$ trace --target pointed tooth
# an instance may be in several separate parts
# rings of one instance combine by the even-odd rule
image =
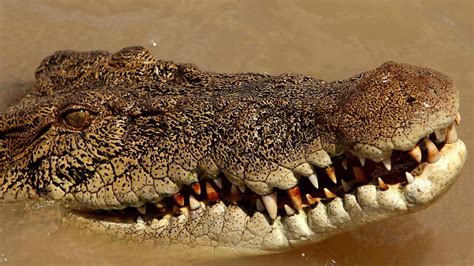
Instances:
[[[262,212],[265,210],[265,207],[262,202],[260,198],[257,198],[256,203],[256,207],[257,211]]]
[[[455,143],[458,140],[457,133],[453,124],[452,123],[449,127],[448,125],[446,136],[446,143],[449,144]]]
[[[364,183],[368,181],[366,176],[362,168],[361,168],[357,166],[353,166],[352,169],[354,175],[357,182],[360,183]]]
[[[435,134],[437,143],[441,143],[445,141],[446,137],[446,129],[437,129],[439,130],[435,130]]]
[[[408,154],[419,163],[421,163],[422,159],[422,153],[420,148],[418,144],[416,144],[416,145],[412,150],[408,151]]]
[[[435,144],[427,137],[425,139],[424,137],[424,142],[427,149],[427,162],[429,163],[433,163],[437,162],[440,158],[440,154]]]
[[[319,184],[318,179],[316,174],[313,174],[308,177],[308,178],[313,186],[317,189],[319,188]]]
[[[178,205],[182,207],[183,205],[184,207],[184,198],[181,193],[177,192],[179,193],[176,193],[173,197],[173,198]]]
[[[230,194],[231,192],[231,200],[233,203],[237,203],[239,201],[240,197],[239,191],[237,186],[233,184],[232,183]]]
[[[262,201],[271,219],[275,219],[277,216],[277,209],[278,211],[277,202],[277,193],[276,191],[272,193],[267,195],[262,196]]]
[[[285,210],[287,215],[290,216],[295,214],[295,212],[291,207],[286,204],[285,203],[284,208]]]
[[[198,195],[202,194],[201,193],[201,187],[199,182],[198,182],[191,184],[191,187],[195,194],[196,193]]]
[[[162,202],[156,202],[155,205],[160,212],[166,212],[166,205]]]
[[[459,111],[456,115],[455,120],[454,120],[457,125],[459,125],[461,121],[461,117]]]
[[[144,205],[140,207],[137,207],[138,212],[143,215],[147,214],[146,213],[146,205]]]
[[[199,201],[197,201],[195,197],[191,195],[189,197],[189,205],[191,210],[195,210],[201,207],[201,205]]]
[[[389,171],[391,171],[392,166],[391,165],[391,159],[389,158],[387,158],[382,161],[385,168]]]
[[[179,208],[179,210],[182,216],[183,215],[187,217],[185,218],[189,218],[189,208],[187,207],[183,207]]]
[[[239,188],[237,189],[239,189],[241,193],[245,193],[246,189],[246,186],[245,185],[241,185],[237,187]]]
[[[407,178],[407,183],[410,184],[414,182],[415,178],[411,173],[407,172],[405,172],[406,180]]]
[[[319,198],[315,198],[310,195],[311,194],[307,194],[305,195],[307,200],[310,205],[313,205],[320,202],[320,199]]]
[[[336,184],[337,183],[337,179],[334,168],[331,166],[329,166],[325,168],[325,170],[327,174],[328,175],[332,182]]]
[[[351,185],[347,183],[347,182],[342,179],[341,178],[342,187],[344,191],[345,192],[347,193],[348,192],[352,189]]]
[[[222,179],[220,178],[216,178],[218,179],[213,179],[213,181],[219,189],[222,189]]]
[[[136,220],[136,222],[141,224],[145,224],[145,222],[143,218],[144,217],[138,216]]]
[[[347,160],[346,158],[343,158],[341,162],[342,167],[346,170],[348,169]]]
[[[287,190],[287,192],[292,202],[294,207],[298,210],[302,210],[302,202],[300,190],[299,186],[296,186],[292,188]]]
[[[366,165],[365,164],[366,159],[363,157],[358,157],[361,165],[362,166]]]
[[[384,191],[390,188],[389,187],[379,176],[378,181],[378,185],[381,190]]]
[[[328,189],[326,188],[324,188],[324,191],[326,198],[335,198],[338,196],[336,195]]]
[[[220,200],[219,197],[219,196],[212,184],[210,182],[206,182],[206,191],[207,197],[210,202],[216,202]]]

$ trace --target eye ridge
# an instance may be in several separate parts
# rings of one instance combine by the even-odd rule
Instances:
[[[91,123],[92,119],[92,116],[90,111],[86,109],[73,109],[64,112],[61,114],[61,118],[64,124],[69,128],[77,130],[83,130],[87,128]]]

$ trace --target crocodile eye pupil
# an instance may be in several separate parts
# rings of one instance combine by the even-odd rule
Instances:
[[[82,129],[88,126],[90,122],[90,115],[88,111],[84,110],[77,110],[66,113],[64,117],[64,121],[71,127],[78,129]]]

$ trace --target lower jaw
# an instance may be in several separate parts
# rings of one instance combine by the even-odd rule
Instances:
[[[119,222],[100,219],[92,215],[70,212],[64,218],[75,227],[88,229],[95,233],[101,233],[117,238],[148,244],[181,248],[185,246],[199,252],[209,249],[215,254],[218,249],[224,254],[231,256],[237,253],[246,255],[285,251],[300,246],[317,242],[360,225],[415,211],[429,206],[446,192],[459,174],[466,159],[467,152],[464,143],[459,140],[452,144],[447,144],[440,150],[441,158],[435,163],[428,164],[421,175],[416,176],[413,182],[403,186],[399,184],[391,185],[385,190],[380,190],[377,186],[370,184],[360,186],[352,192],[327,202],[308,207],[290,216],[278,217],[273,221],[264,214],[256,212],[250,216],[237,205],[226,205],[222,202],[192,211],[182,213],[178,216],[170,216],[154,220],[149,223],[139,222]]]

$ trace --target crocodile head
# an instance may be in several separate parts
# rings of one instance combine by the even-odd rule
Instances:
[[[102,51],[84,52],[60,51],[45,59],[37,69],[35,86],[23,99],[0,116],[0,199],[5,202],[43,197],[56,200],[64,206],[66,219],[80,227],[122,238],[165,246],[189,246],[195,249],[230,250],[244,254],[283,251],[301,245],[319,241],[337,233],[381,219],[410,212],[428,206],[446,191],[459,173],[465,161],[466,149],[462,141],[458,140],[454,126],[460,119],[458,94],[450,79],[440,73],[430,69],[391,62],[348,79],[328,82],[301,75],[227,74],[203,72],[192,65],[159,60],[140,47],[130,47],[113,54]]]

